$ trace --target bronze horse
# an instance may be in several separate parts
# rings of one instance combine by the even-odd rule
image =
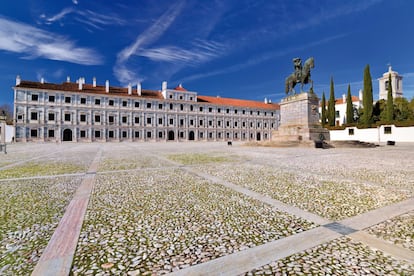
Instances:
[[[287,95],[291,92],[296,95],[294,88],[297,83],[301,83],[301,91],[303,90],[303,86],[308,83],[311,83],[311,92],[313,89],[313,82],[310,78],[310,69],[315,67],[314,66],[314,58],[310,56],[305,62],[303,67],[299,78],[297,78],[297,74],[293,73],[286,78],[285,85],[285,91]]]

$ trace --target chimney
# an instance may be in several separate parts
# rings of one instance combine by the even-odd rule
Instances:
[[[21,82],[21,78],[20,75],[17,75],[16,78],[16,87],[18,84],[19,86]]]
[[[130,82],[128,85],[128,95],[131,95],[132,93],[132,86]]]
[[[44,84],[44,78],[42,76],[40,83],[41,81],[41,84]]]
[[[142,89],[141,84],[139,81],[137,84],[137,93],[140,97],[142,93]]]
[[[96,77],[93,77],[93,87],[96,87]]]
[[[105,92],[108,93],[109,93],[109,80],[106,80],[105,85]]]
[[[66,81],[68,83],[70,83],[70,76],[67,76]]]
[[[78,89],[81,90],[82,90],[83,86],[83,79],[81,78],[79,78],[78,85]]]
[[[342,96],[343,103],[346,103],[346,96],[344,93]]]
[[[167,83],[168,82],[164,81],[162,83],[162,91],[166,91],[167,89]]]

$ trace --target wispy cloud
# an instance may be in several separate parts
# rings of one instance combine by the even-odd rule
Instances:
[[[119,16],[115,14],[111,13],[103,13],[97,12],[90,10],[81,10],[74,7],[68,7],[63,9],[58,13],[51,16],[47,16],[44,14],[41,15],[40,18],[45,24],[52,24],[59,21],[62,25],[64,20],[68,15],[73,14],[72,20],[83,23],[87,26],[92,27],[96,29],[103,29],[104,26],[115,25],[122,26],[126,24],[126,20]]]
[[[346,36],[348,34],[341,34],[329,37],[303,45],[299,47],[291,48],[277,51],[267,52],[259,56],[253,57],[241,63],[236,64],[229,67],[227,67],[205,73],[196,74],[185,78],[184,77],[183,81],[190,81],[203,78],[219,75],[227,74],[239,71],[246,68],[256,65],[274,58],[284,56],[290,53],[295,52],[312,47],[327,43],[332,41]]]
[[[86,65],[95,65],[103,63],[103,58],[92,49],[88,48],[78,47],[74,42],[63,36],[54,34],[26,24],[13,21],[4,18],[0,18],[0,50],[8,51],[23,54],[22,58],[32,59],[35,58],[44,58],[52,60],[57,60]]]
[[[195,66],[201,63],[207,62],[222,55],[227,49],[226,44],[214,41],[209,41],[200,37],[208,35],[212,28],[211,24],[201,27],[197,30],[198,38],[191,38],[177,46],[177,44],[156,46],[168,30],[173,23],[181,14],[185,7],[185,1],[181,1],[172,5],[150,26],[136,38],[134,42],[119,52],[117,56],[117,61],[114,67],[114,74],[121,83],[126,83],[139,78],[137,69],[129,70],[128,65],[132,57],[143,57],[157,63],[161,62],[173,64],[175,65],[167,70],[165,65],[162,69],[164,73],[167,72],[171,75],[180,70],[185,66]],[[217,18],[213,21],[217,22]]]

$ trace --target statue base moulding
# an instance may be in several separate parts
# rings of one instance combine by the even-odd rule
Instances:
[[[272,141],[278,142],[297,141],[308,143],[314,141],[314,142],[329,141],[330,139],[329,130],[322,127],[319,121],[319,100],[316,94],[311,92],[309,93],[302,93],[289,96],[281,100],[280,107],[280,125],[278,130],[272,132]]]

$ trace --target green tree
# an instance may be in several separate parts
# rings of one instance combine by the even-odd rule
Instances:
[[[348,88],[346,102],[346,123],[349,124],[354,122],[354,112],[353,108],[352,97],[351,92],[350,85],[349,83]]]
[[[6,123],[10,125],[13,124],[13,109],[11,105],[9,104],[2,104],[0,107],[0,114],[4,114],[6,117]]]
[[[394,107],[392,89],[391,78],[391,74],[389,74],[388,86],[388,90],[386,106],[386,121],[390,122],[393,121],[394,117]]]
[[[373,121],[373,97],[372,84],[372,80],[370,72],[370,68],[368,64],[367,64],[364,70],[364,74],[363,93],[363,110],[364,108],[362,119],[362,123],[368,125],[370,125]]]
[[[322,95],[321,106],[321,122],[322,126],[325,126],[326,124],[326,103],[325,94],[323,91]]]
[[[328,110],[327,114],[328,122],[329,126],[335,126],[335,101],[334,88],[334,84],[333,77],[331,77],[330,86],[330,95],[328,103]]]
[[[405,121],[412,117],[412,112],[409,107],[409,103],[407,99],[398,97],[394,100],[395,106],[395,120],[398,121]]]

